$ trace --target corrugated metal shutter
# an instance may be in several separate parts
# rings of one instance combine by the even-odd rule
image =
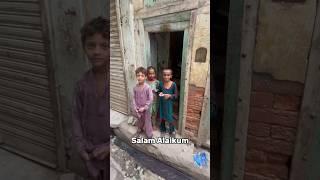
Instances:
[[[3,141],[2,147],[9,149],[28,157],[54,167],[57,161],[56,148],[55,123],[53,113],[52,101],[49,88],[49,82],[47,60],[46,45],[44,41],[43,26],[41,18],[41,11],[39,0],[23,0],[11,1],[0,1],[0,135]]]
[[[120,42],[119,37],[119,31],[117,15],[115,0],[111,0],[110,5],[110,20],[111,24],[110,29],[111,27],[110,42],[110,97],[110,101],[111,109],[126,114],[128,114],[128,106],[127,89],[125,81],[124,71],[123,58],[121,54]]]

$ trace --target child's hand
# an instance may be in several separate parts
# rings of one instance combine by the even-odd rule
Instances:
[[[89,161],[90,160],[90,156],[89,155],[86,151],[82,151],[80,154],[81,158],[86,161]]]
[[[164,96],[164,95],[161,91],[159,94],[160,97]]]
[[[139,108],[139,112],[141,112],[145,111],[145,108],[141,107],[143,108]]]
[[[93,153],[94,158],[98,159],[99,160],[104,160],[109,153],[110,152],[109,149],[110,149],[109,146],[102,146],[104,147],[99,147],[94,150]]]
[[[164,94],[164,98],[167,99],[168,99],[172,96],[169,94]]]

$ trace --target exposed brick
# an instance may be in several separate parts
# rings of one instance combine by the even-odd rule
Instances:
[[[249,173],[245,173],[244,178],[244,180],[281,180],[278,178],[273,178],[267,177],[260,175]]]
[[[191,130],[190,130],[186,128],[185,131],[185,136],[190,139],[191,138],[195,137],[197,133],[195,131]]]
[[[187,116],[186,118],[186,122],[199,122],[200,120],[201,119],[190,116]]]
[[[189,108],[194,110],[201,111],[202,110],[202,106],[198,106],[194,105],[188,103],[187,109],[188,108],[189,110]]]
[[[291,156],[287,155],[283,155],[274,153],[266,153],[267,159],[266,161],[270,163],[284,164],[288,164],[289,161]]]
[[[272,93],[260,92],[252,92],[251,95],[251,101],[250,106],[254,107],[271,108],[273,104],[273,95]]]
[[[251,107],[250,109],[249,118],[250,121],[267,123],[272,123],[273,114],[272,109],[258,108]],[[249,123],[250,124],[252,122],[249,122]]]
[[[206,88],[196,87],[193,85],[189,85],[188,95],[191,96],[203,97],[204,95],[205,89]]]
[[[189,108],[187,108],[187,113],[199,113],[200,115],[201,111],[200,110],[196,110]]]
[[[274,98],[274,102],[273,107],[276,109],[292,111],[298,111],[300,107],[301,100],[300,100],[301,98],[296,96],[284,95],[276,95]]]
[[[273,77],[266,75],[254,74],[252,80],[252,87],[253,91],[269,92],[277,94],[290,95],[298,96],[302,96],[303,92],[304,86],[302,83],[287,81],[279,80],[275,80],[271,78]]]
[[[197,130],[198,128],[198,126],[193,124],[187,123],[186,123],[185,127],[192,130]]]
[[[263,151],[267,152],[276,153],[284,155],[291,155],[293,154],[294,144],[286,141],[281,140],[277,140],[269,138],[253,137],[255,136],[248,135],[247,144],[247,148],[250,149],[254,149]]]
[[[252,162],[259,162],[264,163],[262,162],[270,163],[283,164],[287,164],[290,158],[290,156],[288,155],[283,155],[274,153],[266,152],[262,150],[250,149],[248,149],[246,156],[246,160]]]
[[[282,111],[277,110],[273,110],[273,116],[272,120],[273,124],[282,125],[288,127],[290,127],[297,128],[298,122],[298,112]]]
[[[272,163],[273,164],[267,163],[263,163],[247,162],[245,168],[246,172],[247,172],[260,175],[265,177],[269,177],[275,179],[277,178],[282,179],[288,179],[288,167],[285,165],[280,164],[276,164]]]
[[[266,162],[267,160],[267,156],[265,152],[258,150],[252,149],[248,149],[246,155],[246,160],[252,162]]]
[[[201,114],[197,113],[187,113],[187,117],[190,117],[195,118],[200,120]]]
[[[202,102],[204,98],[204,96],[193,96],[189,94],[188,99],[191,101],[195,101]]]
[[[188,99],[188,107],[189,105],[192,109],[192,107],[196,107],[196,110],[199,110],[199,108],[201,112],[202,108],[203,102],[193,101],[189,101]]]
[[[197,101],[202,102],[204,98],[204,95],[199,96],[197,95],[189,94],[188,97],[189,100]]]
[[[271,137],[276,139],[280,139],[290,142],[295,142],[296,138],[296,130],[292,128],[290,128],[279,126],[272,126],[271,131]]]
[[[270,136],[270,132],[271,126],[272,125],[263,123],[250,122],[249,125],[248,130],[248,134],[260,137],[266,137]]]
[[[195,130],[197,130],[199,127],[199,121],[197,122],[193,121],[189,122],[191,121],[187,121],[185,127],[188,128]]]
[[[281,125],[283,126],[296,128],[297,127],[298,119],[298,112],[282,111],[270,109],[255,108],[251,108],[250,111],[250,115],[249,117],[250,121],[256,122],[260,122],[277,125]]]

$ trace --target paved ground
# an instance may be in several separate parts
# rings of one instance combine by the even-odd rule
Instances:
[[[115,141],[117,141],[115,137],[112,138],[111,149],[110,167],[111,171],[110,176],[111,176],[111,180],[143,180],[163,180],[165,179],[157,175],[148,169],[139,162],[132,156],[130,154],[127,150],[122,147],[117,146],[120,143],[115,143]]]
[[[190,141],[188,144],[132,144],[131,139],[137,131],[137,127],[129,124],[125,120],[116,128],[112,128],[117,137],[123,141],[127,143],[132,145],[133,147],[147,155],[151,156],[160,161],[171,166],[184,173],[194,177],[200,180],[206,180],[210,179],[210,152],[204,149],[198,148]],[[194,154],[199,152],[205,152],[207,159],[207,167],[196,167],[193,158]],[[153,131],[154,138],[161,137],[159,131]],[[166,138],[169,138],[169,135],[165,135]],[[178,138],[181,136],[177,135],[175,136]]]
[[[14,154],[2,149],[0,149],[0,179],[7,180],[58,180],[59,178],[59,174],[58,174],[53,170],[40,165],[15,154]]]

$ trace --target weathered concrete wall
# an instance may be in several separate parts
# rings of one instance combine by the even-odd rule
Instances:
[[[192,55],[192,59],[190,75],[190,81],[189,83],[198,87],[205,87],[206,83],[208,68],[209,70],[210,56],[210,7],[211,6],[207,5],[197,10],[197,15],[195,25],[194,37],[189,38],[193,38]],[[201,47],[203,47],[207,49],[206,61],[204,63],[200,62],[195,62],[196,50]]]
[[[209,4],[202,4],[205,5],[197,10],[195,24],[194,36],[189,38],[192,38],[193,45],[192,46],[192,52],[191,61],[189,86],[188,95],[187,113],[185,127],[185,133],[188,137],[193,138],[197,137],[201,118],[202,114],[202,108],[204,100],[204,96],[206,84],[208,73],[210,66],[209,67],[210,61],[210,8]],[[196,53],[197,49],[202,47],[207,49],[206,62],[195,62]],[[210,119],[204,119],[209,120]]]
[[[85,21],[89,21],[91,19],[95,17],[100,16],[108,17],[109,15],[109,11],[107,11],[109,8],[110,7],[109,2],[111,0],[94,0],[96,1],[88,0],[84,0],[83,3],[84,12],[85,18],[84,16]]]
[[[307,0],[303,3],[292,3],[274,2],[270,0],[261,0],[260,4],[257,29],[255,56],[253,64],[253,68],[251,98],[247,142],[247,147],[244,179],[289,179],[290,166],[295,144],[298,121],[303,92],[306,68],[314,24],[316,0]]]
[[[132,2],[134,9],[135,12],[140,10],[144,8],[144,0],[133,0]]]
[[[80,37],[80,30],[81,26],[84,22],[84,14],[82,14],[82,4],[74,1],[67,2],[63,1],[50,1],[49,3],[51,23],[50,28],[51,35],[50,39],[52,48],[51,52],[53,56],[53,65],[57,89],[59,96],[60,107],[62,115],[64,135],[64,142],[67,152],[71,149],[71,108],[73,93],[76,81],[80,78],[81,74],[89,68],[89,65],[83,53]]]
[[[130,103],[132,102],[133,92],[133,88],[136,84],[136,81],[135,70],[137,66],[141,66],[139,62],[137,62],[136,54],[136,50],[138,47],[139,43],[135,37],[136,32],[135,28],[134,13],[134,8],[133,3],[129,0],[120,0],[119,5],[120,20],[122,23],[120,24],[121,32],[122,39],[119,40],[123,42],[119,42],[123,44],[123,57],[124,65],[125,77],[128,93],[128,102]],[[130,109],[129,107],[129,111],[130,113]]]
[[[296,81],[300,82],[304,82],[305,76],[305,72],[308,54],[310,47],[312,33],[315,16],[316,0],[308,0],[304,3],[289,3],[273,2],[270,0],[262,0],[260,3],[257,32],[255,57],[254,64],[254,71],[261,72],[270,73],[275,79]]]

